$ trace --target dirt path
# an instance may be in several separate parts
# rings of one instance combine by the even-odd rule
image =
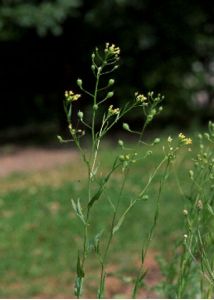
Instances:
[[[13,150],[12,153],[0,153],[0,177],[5,177],[15,172],[38,171],[50,169],[56,166],[62,165],[72,161],[76,155],[75,151],[70,149],[50,149],[31,147],[26,148],[22,148]]]

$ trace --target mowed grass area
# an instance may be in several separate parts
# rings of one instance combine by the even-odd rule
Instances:
[[[83,208],[86,203],[86,178],[84,166],[81,161],[75,158],[70,164],[50,170],[36,173],[29,173],[15,174],[0,180],[0,253],[1,257],[0,268],[0,298],[7,298],[60,298],[73,297],[73,281],[75,273],[77,252],[78,247],[81,247],[82,225],[75,215],[71,205],[71,198],[80,198]],[[177,174],[184,191],[188,191],[188,170],[192,164],[190,158],[193,154],[185,149],[179,155],[170,171],[169,176],[161,197],[160,216],[151,247],[153,252],[166,257],[172,251],[174,243],[182,234],[183,216],[182,212],[185,202],[180,193],[175,178],[174,169]],[[117,270],[128,276],[136,271],[136,263],[140,258],[141,245],[151,225],[154,214],[154,205],[157,195],[162,169],[148,192],[149,197],[147,201],[139,201],[128,215],[120,230],[115,236],[109,259],[110,266],[114,265]],[[120,210],[121,214],[127,206],[131,198],[144,186],[155,167],[163,157],[161,144],[153,148],[153,154],[143,161],[134,165],[129,177],[126,187],[126,191],[121,202]],[[90,226],[91,238],[97,233],[104,229],[103,242],[106,240],[112,214],[112,209],[107,198],[108,194],[113,202],[117,199],[121,175],[119,171],[110,182],[106,191],[103,196],[96,204]],[[107,172],[112,159],[118,152],[118,147],[114,148],[108,145],[104,147],[100,160],[104,165],[103,173]],[[92,252],[88,267],[89,281],[93,282],[98,266],[95,256]],[[95,296],[94,291],[89,282],[87,296]]]

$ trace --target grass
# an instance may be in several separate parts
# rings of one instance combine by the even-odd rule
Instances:
[[[30,173],[26,174],[17,174],[2,180],[0,184],[1,191],[0,196],[0,252],[1,256],[0,271],[0,298],[30,298],[34,297],[53,298],[71,298],[73,294],[73,281],[77,249],[80,242],[79,237],[82,232],[82,225],[73,213],[70,199],[79,197],[84,203],[85,182],[83,166],[80,161],[76,160],[69,165],[52,170],[41,172],[37,174]],[[111,250],[113,259],[111,263],[117,264],[119,269],[123,269],[128,274],[135,271],[133,261],[140,256],[140,242],[148,231],[154,212],[154,200],[158,187],[158,177],[149,191],[149,200],[137,204],[131,211],[121,229],[119,234],[115,236],[114,244]],[[161,198],[160,220],[151,246],[159,255],[167,255],[172,250],[172,245],[181,233],[183,220],[182,211],[184,203],[178,189],[172,169]],[[127,186],[127,190],[121,205],[121,210],[127,205],[132,193],[139,189],[143,182],[147,181],[149,173],[161,158],[160,145],[143,164],[137,164],[132,172]],[[107,219],[111,216],[111,208],[108,201],[103,197],[96,206],[91,224],[94,229],[94,234],[105,228]],[[193,154],[182,152],[174,166],[184,188],[188,177],[189,160],[186,159]],[[111,156],[118,150],[107,147],[103,151],[101,159],[107,169]],[[119,174],[117,175],[108,187],[112,199],[117,194]],[[93,255],[88,267],[92,272],[92,283],[94,271],[93,266],[94,260]],[[93,293],[93,287],[89,293]]]

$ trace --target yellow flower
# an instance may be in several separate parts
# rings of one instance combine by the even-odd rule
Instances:
[[[186,145],[188,145],[192,144],[192,139],[191,138],[187,138],[183,133],[180,133],[178,136],[180,141]]]
[[[190,138],[186,138],[185,141],[186,146],[187,145],[192,144],[192,139]]]
[[[182,133],[179,134],[179,139],[183,140],[184,139],[186,138],[184,134]]]
[[[65,91],[65,97],[68,102],[71,102],[76,101],[82,96],[79,94],[74,94],[74,92],[70,90],[71,91]]]
[[[147,97],[146,97],[142,94],[135,93],[136,98],[137,102],[140,102],[141,103],[147,100]]]
[[[110,105],[109,109],[108,107],[108,111],[109,115],[118,115],[120,113],[120,109],[118,108],[113,108],[113,105]]]
[[[115,46],[115,44],[110,45],[109,43],[106,43],[105,52],[111,55],[115,55],[113,56],[118,57],[120,53],[120,48]]]

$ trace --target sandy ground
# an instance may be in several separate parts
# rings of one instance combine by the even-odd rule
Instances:
[[[62,165],[67,163],[71,161],[75,158],[76,154],[74,150],[70,149],[48,149],[42,148],[31,147],[27,148],[14,149],[11,153],[0,153],[0,177],[5,177],[15,172],[21,172],[38,171],[50,169],[56,166]]]

